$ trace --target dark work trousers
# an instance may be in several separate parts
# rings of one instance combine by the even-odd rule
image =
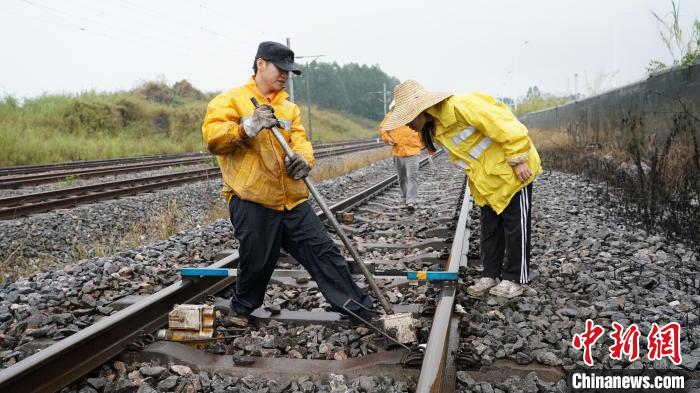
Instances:
[[[234,236],[239,242],[239,260],[236,283],[231,290],[232,295],[231,308],[237,315],[247,315],[263,304],[264,298],[270,278],[276,266],[281,246],[308,271],[322,293],[335,311],[343,312],[342,307],[348,298],[352,298],[366,307],[372,309],[372,300],[353,280],[346,261],[328,234],[325,228],[308,203],[304,202],[290,210],[278,211],[266,208],[254,202],[246,201],[234,196],[229,207],[231,221],[234,227]],[[367,319],[373,316],[352,302],[347,308]]]
[[[531,217],[530,209],[532,201],[532,183],[513,196],[505,210],[499,215],[488,205],[481,208],[481,252],[484,268],[481,276],[504,279],[523,284],[529,282],[530,239]],[[504,264],[504,252],[507,256]]]

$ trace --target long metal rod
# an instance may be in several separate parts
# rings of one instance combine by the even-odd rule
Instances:
[[[304,177],[304,181],[307,187],[319,206],[325,214],[326,218],[336,231],[336,232],[367,280],[368,284],[387,314],[393,314],[393,310],[377,285],[373,278],[372,274],[362,260],[359,254],[348,238],[323,198],[316,188],[312,181],[308,177]],[[286,155],[291,158],[296,155],[290,147],[277,127],[272,127],[271,131],[283,149]],[[257,109],[259,105],[255,97],[251,97],[250,100]]]

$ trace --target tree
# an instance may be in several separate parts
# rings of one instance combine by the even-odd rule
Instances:
[[[547,93],[542,93],[536,85],[528,88],[525,98],[516,105],[515,114],[518,116],[528,113],[537,111],[565,104],[576,99],[575,95],[565,96],[558,96]]]
[[[381,120],[384,115],[384,109],[378,95],[374,93],[382,90],[384,84],[386,84],[387,94],[387,104],[393,98],[393,87],[399,84],[399,80],[384,73],[378,65],[369,66],[353,63],[342,65],[335,63],[315,62],[302,66],[302,76],[295,77],[295,99],[299,102],[307,104],[310,100],[313,105],[375,120]],[[306,82],[309,87],[307,93]]]

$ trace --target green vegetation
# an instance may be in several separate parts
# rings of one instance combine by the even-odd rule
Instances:
[[[58,188],[66,188],[71,187],[77,184],[80,179],[79,175],[69,175],[58,181],[57,184]]]
[[[312,106],[311,110],[312,122],[311,138],[313,142],[327,142],[357,139],[379,136],[379,122],[356,116],[343,114],[327,109],[320,109],[316,106]],[[304,104],[300,104],[302,120],[302,122],[308,133],[309,128],[308,119],[308,107]]]
[[[183,80],[171,86],[157,82],[149,82],[129,92],[101,93],[90,92],[73,95],[49,95],[27,100],[20,104],[14,97],[0,97],[0,166],[7,166],[96,159],[205,150],[200,131],[207,104],[214,94],[206,95],[196,89],[188,82]],[[312,108],[314,140],[332,141],[369,137],[377,135],[377,122],[356,116],[345,116],[331,110]],[[302,106],[302,120],[308,122],[306,107]]]
[[[307,65],[302,67],[302,76],[294,76],[295,99],[301,103],[308,103],[311,96],[311,103],[323,109],[329,109],[343,113],[377,121],[381,121],[384,116],[383,99],[383,86],[386,85],[386,101],[387,107],[393,98],[393,87],[399,84],[399,80],[386,74],[378,65],[370,66],[353,63],[342,65],[314,61]]]
[[[195,91],[186,81],[176,83],[172,88],[164,84],[150,82],[132,92],[104,93],[84,93],[72,96],[59,95],[45,96],[27,100],[21,106],[13,97],[7,97],[0,101],[0,144],[2,151],[0,158],[0,166],[4,166],[94,159],[201,150],[203,146],[199,130],[206,106],[206,99],[193,100],[186,97],[183,84]],[[157,90],[161,95],[156,97],[148,95]]]
[[[565,104],[576,99],[576,96],[558,96],[547,93],[541,93],[537,86],[529,87],[525,98],[517,104],[515,111],[516,116],[520,116],[529,113]]]
[[[658,60],[651,60],[646,70],[651,73],[662,70],[671,66],[680,66],[680,72],[687,72],[689,66],[700,57],[700,22],[696,17],[686,40],[684,32],[679,23],[680,3],[673,0],[671,1],[672,9],[668,21],[652,11],[652,14],[658,23],[660,37],[667,48],[672,58],[672,64],[667,64]]]

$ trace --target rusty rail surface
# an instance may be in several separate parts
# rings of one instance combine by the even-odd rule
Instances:
[[[427,345],[430,351],[426,350],[416,391],[417,393],[432,392],[450,392],[455,390],[455,375],[445,373],[446,367],[446,359],[450,352],[457,348],[449,348],[449,336],[456,291],[456,285],[444,285],[441,291]],[[448,263],[447,272],[457,272],[460,266],[466,266],[469,246],[469,212],[473,206],[469,189],[466,185],[460,213]]]

